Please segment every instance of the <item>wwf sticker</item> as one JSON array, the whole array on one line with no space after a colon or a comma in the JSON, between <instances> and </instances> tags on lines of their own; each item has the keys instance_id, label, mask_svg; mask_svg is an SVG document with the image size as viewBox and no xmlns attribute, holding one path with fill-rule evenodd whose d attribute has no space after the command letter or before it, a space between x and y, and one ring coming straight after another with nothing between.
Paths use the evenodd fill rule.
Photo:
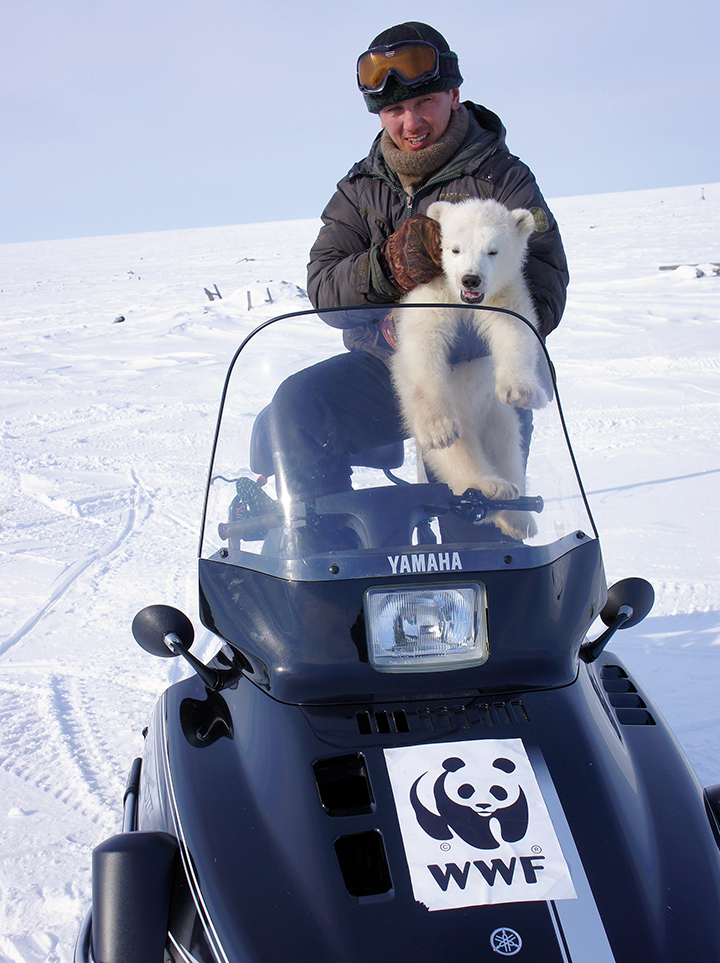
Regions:
<instances>
[{"instance_id":1,"label":"wwf sticker","mask_svg":"<svg viewBox=\"0 0 720 963\"><path fill-rule=\"evenodd\" d=\"M534 222L534 229L536 233L546 233L549 229L549 221L547 213L545 210L539 207L533 207L529 209L533 216Z\"/></svg>"},{"instance_id":2,"label":"wwf sticker","mask_svg":"<svg viewBox=\"0 0 720 963\"><path fill-rule=\"evenodd\" d=\"M435 744L384 750L415 898L431 911L500 903L577 898L571 877L522 739L509 739Z\"/></svg>"}]
</instances>

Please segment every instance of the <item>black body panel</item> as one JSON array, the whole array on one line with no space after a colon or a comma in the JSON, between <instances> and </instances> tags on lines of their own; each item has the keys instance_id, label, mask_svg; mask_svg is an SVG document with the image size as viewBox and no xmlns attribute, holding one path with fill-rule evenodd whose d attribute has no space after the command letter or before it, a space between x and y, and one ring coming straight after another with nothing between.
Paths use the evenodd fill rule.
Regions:
<instances>
[{"instance_id":1,"label":"black body panel","mask_svg":"<svg viewBox=\"0 0 720 963\"><path fill-rule=\"evenodd\" d=\"M537 770L546 766L580 857L581 867L566 852L579 894L578 874L586 876L596 903L570 909L601 916L615 963L720 960L720 936L713 917L720 900L720 858L695 778L658 713L632 681L636 699L645 704L644 724L622 723L603 682L604 674L627 673L608 653L596 664L581 667L577 682L559 689L514 694L505 701L451 700L301 708L277 702L247 680L222 694L236 731L198 749L182 730L183 702L203 699L203 687L195 678L170 688L162 701L167 747L166 764L175 775L171 792L186 864L192 865L210 926L230 961L264 961L296 956L299 945L306 960L437 961L452 947L457 959L494 960L489 935L505 926L522 935L522 960L541 963L564 959L590 961L575 935L562 955L564 901L500 904L432 913L414 899L383 752L388 746L493 738L521 738ZM391 882L390 890L358 897L348 892L337 853L338 839L379 832ZM361 756L371 792L357 795L360 810L336 816L324 804L316 763ZM152 738L160 752L159 733L153 726ZM346 803L356 791L348 784Z\"/></svg>"},{"instance_id":2,"label":"black body panel","mask_svg":"<svg viewBox=\"0 0 720 963\"><path fill-rule=\"evenodd\" d=\"M409 578L315 582L292 582L223 563L200 559L199 566L201 613L205 625L243 653L255 667L255 680L281 702L307 704L346 701L371 702L403 698L420 698L451 690L469 697L485 693L564 685L574 680L577 669L577 649L605 600L605 583L598 541L589 539L549 565L518 571L457 572L442 575L442 582L477 580L487 585L490 658L484 666L447 673L380 674L368 663L363 615L363 594L369 586L409 584Z\"/></svg>"}]
</instances>

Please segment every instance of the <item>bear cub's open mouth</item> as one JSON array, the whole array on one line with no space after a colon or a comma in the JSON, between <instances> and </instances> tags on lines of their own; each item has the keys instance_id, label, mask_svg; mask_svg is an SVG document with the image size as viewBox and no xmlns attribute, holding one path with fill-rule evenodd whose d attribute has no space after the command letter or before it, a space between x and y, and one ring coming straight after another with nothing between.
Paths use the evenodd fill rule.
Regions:
<instances>
[{"instance_id":1,"label":"bear cub's open mouth","mask_svg":"<svg viewBox=\"0 0 720 963\"><path fill-rule=\"evenodd\" d=\"M461 292L461 298L465 303L472 304L477 304L483 301L484 296L484 292L474 292L463 290Z\"/></svg>"}]
</instances>

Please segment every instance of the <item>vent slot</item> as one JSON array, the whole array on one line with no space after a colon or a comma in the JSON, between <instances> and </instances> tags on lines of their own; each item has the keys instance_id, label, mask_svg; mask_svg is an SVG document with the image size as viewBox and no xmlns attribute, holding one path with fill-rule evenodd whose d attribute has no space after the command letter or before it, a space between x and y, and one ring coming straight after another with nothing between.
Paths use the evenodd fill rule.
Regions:
<instances>
[{"instance_id":1,"label":"vent slot","mask_svg":"<svg viewBox=\"0 0 720 963\"><path fill-rule=\"evenodd\" d=\"M403 734L410 732L410 727L405 710L393 710L392 712L384 711L369 712L365 711L359 711L355 715L359 733L363 735L370 735L376 732L380 734L390 734L394 732Z\"/></svg>"},{"instance_id":2,"label":"vent slot","mask_svg":"<svg viewBox=\"0 0 720 963\"><path fill-rule=\"evenodd\" d=\"M440 707L435 710L436 724L439 729L446 730L453 728L448 709L444 707Z\"/></svg>"},{"instance_id":3,"label":"vent slot","mask_svg":"<svg viewBox=\"0 0 720 963\"><path fill-rule=\"evenodd\" d=\"M463 705L458 707L453 707L451 711L452 719L454 728L468 729L470 726L466 709Z\"/></svg>"},{"instance_id":4,"label":"vent slot","mask_svg":"<svg viewBox=\"0 0 720 963\"><path fill-rule=\"evenodd\" d=\"M349 894L357 898L382 895L391 891L392 883L383 838L379 831L374 830L361 833L343 836L335 841L334 846L344 883Z\"/></svg>"},{"instance_id":5,"label":"vent slot","mask_svg":"<svg viewBox=\"0 0 720 963\"><path fill-rule=\"evenodd\" d=\"M496 724L501 725L511 725L512 721L507 704L503 702L494 703L492 707L492 711Z\"/></svg>"},{"instance_id":6,"label":"vent slot","mask_svg":"<svg viewBox=\"0 0 720 963\"><path fill-rule=\"evenodd\" d=\"M646 709L616 709L616 715L621 725L648 726L654 726L656 723L650 712Z\"/></svg>"},{"instance_id":7,"label":"vent slot","mask_svg":"<svg viewBox=\"0 0 720 963\"><path fill-rule=\"evenodd\" d=\"M435 727L433 721L432 715L429 709L417 709L417 715L423 730L427 732L433 732Z\"/></svg>"},{"instance_id":8,"label":"vent slot","mask_svg":"<svg viewBox=\"0 0 720 963\"><path fill-rule=\"evenodd\" d=\"M625 693L610 692L608 694L611 705L615 708L647 708L641 697L635 692L623 692Z\"/></svg>"},{"instance_id":9,"label":"vent slot","mask_svg":"<svg viewBox=\"0 0 720 963\"><path fill-rule=\"evenodd\" d=\"M612 678L603 679L603 686L608 693L633 693L637 691L635 687L628 678L620 678L616 679Z\"/></svg>"},{"instance_id":10,"label":"vent slot","mask_svg":"<svg viewBox=\"0 0 720 963\"><path fill-rule=\"evenodd\" d=\"M624 670L620 666L607 664L601 667L601 681L608 696L608 700L615 711L618 722L622 725L656 725L655 721L642 698Z\"/></svg>"},{"instance_id":11,"label":"vent slot","mask_svg":"<svg viewBox=\"0 0 720 963\"><path fill-rule=\"evenodd\" d=\"M370 735L373 731L371 720L368 712L358 712L356 715L356 720L360 734L365 735Z\"/></svg>"},{"instance_id":12,"label":"vent slot","mask_svg":"<svg viewBox=\"0 0 720 963\"><path fill-rule=\"evenodd\" d=\"M530 721L526 710L523 704L520 700L516 700L510 703L511 712L516 722L526 723Z\"/></svg>"},{"instance_id":13,"label":"vent slot","mask_svg":"<svg viewBox=\"0 0 720 963\"><path fill-rule=\"evenodd\" d=\"M375 721L378 733L389 734L392 730L390 719L387 712L384 711L374 712Z\"/></svg>"},{"instance_id":14,"label":"vent slot","mask_svg":"<svg viewBox=\"0 0 720 963\"><path fill-rule=\"evenodd\" d=\"M405 733L409 732L409 726L406 714L403 710L396 710L392 712L392 716L396 731L399 733Z\"/></svg>"},{"instance_id":15,"label":"vent slot","mask_svg":"<svg viewBox=\"0 0 720 963\"><path fill-rule=\"evenodd\" d=\"M482 725L488 727L493 727L495 724L489 705L478 705L479 720Z\"/></svg>"},{"instance_id":16,"label":"vent slot","mask_svg":"<svg viewBox=\"0 0 720 963\"><path fill-rule=\"evenodd\" d=\"M364 757L361 752L317 761L313 767L321 802L326 812L332 817L364 814L373 812L373 797Z\"/></svg>"},{"instance_id":17,"label":"vent slot","mask_svg":"<svg viewBox=\"0 0 720 963\"><path fill-rule=\"evenodd\" d=\"M428 733L467 729L476 724L488 727L504 726L529 723L529 717L521 700L514 700L510 702L498 702L491 704L479 704L440 706L421 708L411 712L402 709L394 710L359 711L354 714L358 730L361 735L370 735L375 734L386 735L394 733L404 734L419 730ZM635 691L631 684L626 680L631 689L623 688L617 690L621 692ZM632 704L623 702L623 706Z\"/></svg>"}]
</instances>

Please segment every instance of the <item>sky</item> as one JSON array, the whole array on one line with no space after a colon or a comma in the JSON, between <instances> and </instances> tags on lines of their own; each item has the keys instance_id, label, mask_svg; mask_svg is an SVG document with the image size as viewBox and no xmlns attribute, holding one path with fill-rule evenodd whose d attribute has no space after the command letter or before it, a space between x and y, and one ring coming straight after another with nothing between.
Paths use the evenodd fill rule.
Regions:
<instances>
[{"instance_id":1,"label":"sky","mask_svg":"<svg viewBox=\"0 0 720 963\"><path fill-rule=\"evenodd\" d=\"M346 170L367 153L378 127L357 90L354 70L357 57L383 28L412 18L439 28L458 55L464 77L461 95L499 113L508 131L507 146L530 166L547 198L718 182L719 174L717 0L607 0L603 2L508 0L503 4L458 0L451 5L427 2L317 0L312 5L282 0L122 0L1 0L0 15L0 243L157 231L318 217Z\"/></svg>"}]
</instances>

